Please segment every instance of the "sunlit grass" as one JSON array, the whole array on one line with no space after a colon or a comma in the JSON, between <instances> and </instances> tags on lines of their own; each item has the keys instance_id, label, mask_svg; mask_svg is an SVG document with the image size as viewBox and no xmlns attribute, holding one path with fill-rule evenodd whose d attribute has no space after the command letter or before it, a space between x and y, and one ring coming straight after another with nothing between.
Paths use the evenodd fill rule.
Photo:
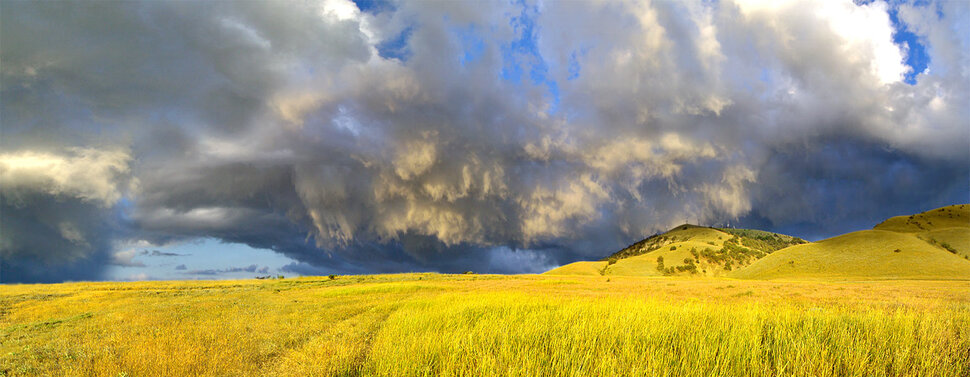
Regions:
<instances>
[{"instance_id":1,"label":"sunlit grass","mask_svg":"<svg viewBox=\"0 0 970 377\"><path fill-rule=\"evenodd\" d=\"M0 286L0 375L119 375L140 376L225 375L504 375L608 375L681 376L802 375L825 376L964 376L970 373L970 283L964 281L796 282L655 278L404 274L262 281L103 283Z\"/></svg>"}]
</instances>

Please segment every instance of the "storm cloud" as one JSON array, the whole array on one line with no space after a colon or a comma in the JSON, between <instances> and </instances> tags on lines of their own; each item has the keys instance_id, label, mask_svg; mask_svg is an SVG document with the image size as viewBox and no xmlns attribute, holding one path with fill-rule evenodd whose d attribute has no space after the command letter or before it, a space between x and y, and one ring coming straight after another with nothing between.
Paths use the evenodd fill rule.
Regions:
<instances>
[{"instance_id":1,"label":"storm cloud","mask_svg":"<svg viewBox=\"0 0 970 377\"><path fill-rule=\"evenodd\" d=\"M363 9L345 0L318 2L5 2L0 16L2 137L0 141L0 282L98 279L106 266L138 264L116 247L124 243L159 245L205 237L274 250L298 261L283 271L324 274L416 271L534 273L581 258L599 258L631 242L686 221L713 224L729 223L785 231L811 239L873 225L886 217L970 200L970 7L964 2L893 5L845 1L593 2L393 2ZM896 40L902 26L926 49L926 69L918 72L909 63L914 46Z\"/></svg>"}]
</instances>

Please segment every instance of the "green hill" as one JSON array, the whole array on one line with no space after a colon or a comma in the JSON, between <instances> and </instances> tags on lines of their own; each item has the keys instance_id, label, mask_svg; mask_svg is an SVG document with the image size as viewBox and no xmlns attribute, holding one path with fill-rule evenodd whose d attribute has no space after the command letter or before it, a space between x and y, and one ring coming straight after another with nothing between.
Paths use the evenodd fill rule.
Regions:
<instances>
[{"instance_id":1,"label":"green hill","mask_svg":"<svg viewBox=\"0 0 970 377\"><path fill-rule=\"evenodd\" d=\"M722 229L683 224L667 232L647 238L631 245L598 262L583 261L565 265L547 272L547 274L564 275L664 276L685 275L724 276L737 267L745 266L774 251L792 245L806 242L797 238L763 231L738 229Z\"/></svg>"},{"instance_id":2,"label":"green hill","mask_svg":"<svg viewBox=\"0 0 970 377\"><path fill-rule=\"evenodd\" d=\"M730 274L731 277L761 279L790 278L852 278L903 279L970 279L970 230L970 205L953 205L909 216L899 216L891 218L875 226L873 230L858 231L809 244L793 246L777 251L745 268Z\"/></svg>"}]
</instances>

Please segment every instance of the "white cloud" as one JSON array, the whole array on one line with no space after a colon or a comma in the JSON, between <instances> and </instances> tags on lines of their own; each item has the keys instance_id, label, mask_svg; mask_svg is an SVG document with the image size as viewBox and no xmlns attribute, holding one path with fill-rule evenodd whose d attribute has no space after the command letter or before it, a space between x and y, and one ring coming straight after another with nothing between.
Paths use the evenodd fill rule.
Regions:
<instances>
[{"instance_id":1,"label":"white cloud","mask_svg":"<svg viewBox=\"0 0 970 377\"><path fill-rule=\"evenodd\" d=\"M55 196L65 196L99 203L104 206L110 206L117 202L128 188L125 184L127 176L130 172L129 164L131 160L130 152L122 149L71 148L63 153L54 153L25 150L17 152L0 153L0 187L10 201L31 192L38 192Z\"/></svg>"},{"instance_id":2,"label":"white cloud","mask_svg":"<svg viewBox=\"0 0 970 377\"><path fill-rule=\"evenodd\" d=\"M135 249L129 249L125 250L116 252L112 255L111 264L119 266L128 267L147 267L143 262L134 260L136 256L140 255L139 251Z\"/></svg>"},{"instance_id":3,"label":"white cloud","mask_svg":"<svg viewBox=\"0 0 970 377\"><path fill-rule=\"evenodd\" d=\"M131 193L124 236L155 241L201 237L230 239L290 253L299 259L339 265L388 263L398 268L453 257L422 251L450 247L515 248L546 244L589 256L692 217L715 221L752 214L779 221L789 220L757 206L776 195L764 188L786 187L793 202L825 190L812 189L835 170L855 168L875 178L829 189L834 194L888 190L884 181L908 163L924 167L926 183L966 170L968 137L968 54L964 3L942 3L945 17L937 17L935 7L900 6L900 17L927 45L932 62L913 87L899 81L906 69L884 2L857 5L850 1L594 2L546 2L533 14L509 2L404 2L373 15L344 0L317 3L225 2L201 9L190 3L151 2L125 8L109 2L76 7L70 19L32 3L13 3L2 13L4 148L0 155L0 190L21 217L46 224L63 249L97 248L106 241L79 219L92 213L79 210L63 217L53 205L40 211L25 205L34 193L98 206L100 218L114 217L122 198ZM376 46L404 35L409 58L384 59ZM775 165L794 150L820 170L791 172ZM25 253L31 240L3 240L4 249ZM548 262L531 254L496 253L511 261ZM912 199L935 189L928 183L895 196ZM823 157L833 143L834 154L861 165L832 163ZM100 148L103 137L131 148ZM522 73L519 81L503 79L511 70ZM380 254L403 249L414 257Z\"/></svg>"}]
</instances>

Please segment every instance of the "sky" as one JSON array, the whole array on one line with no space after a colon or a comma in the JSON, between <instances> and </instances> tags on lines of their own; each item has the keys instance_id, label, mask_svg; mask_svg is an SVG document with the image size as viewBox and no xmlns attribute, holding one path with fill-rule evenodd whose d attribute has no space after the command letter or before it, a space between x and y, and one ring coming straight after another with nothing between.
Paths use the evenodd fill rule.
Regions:
<instances>
[{"instance_id":1,"label":"sky","mask_svg":"<svg viewBox=\"0 0 970 377\"><path fill-rule=\"evenodd\" d=\"M599 259L645 237L683 223L765 229L815 240L870 227L886 218L970 201L970 2L796 1L365 1L178 1L52 2L2 1L0 14L0 283L24 283L93 280L209 279L421 271L499 273L533 273L578 260Z\"/></svg>"}]
</instances>

